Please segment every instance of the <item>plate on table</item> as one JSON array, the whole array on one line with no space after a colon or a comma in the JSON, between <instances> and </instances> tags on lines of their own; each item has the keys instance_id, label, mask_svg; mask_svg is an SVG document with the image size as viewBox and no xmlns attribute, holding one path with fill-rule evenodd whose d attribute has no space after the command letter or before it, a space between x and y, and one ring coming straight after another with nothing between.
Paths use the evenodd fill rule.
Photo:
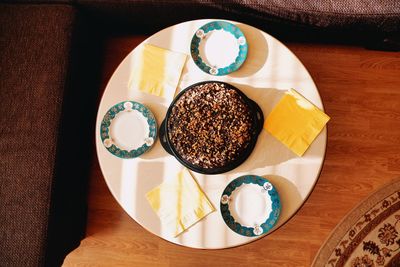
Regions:
<instances>
[{"instance_id":1,"label":"plate on table","mask_svg":"<svg viewBox=\"0 0 400 267\"><path fill-rule=\"evenodd\" d=\"M127 159L137 157L149 150L156 140L157 132L157 125L154 116L150 110L142 104L134 101L125 101L117 104L110 108L105 115L101 123L100 133L102 142L105 147L109 152L118 157Z\"/></svg>"},{"instance_id":2,"label":"plate on table","mask_svg":"<svg viewBox=\"0 0 400 267\"><path fill-rule=\"evenodd\" d=\"M195 63L200 69L209 74L219 76L226 75L239 69L246 59L248 50L248 45L245 37L242 31L234 24L223 21L212 21L199 28L194 35L191 42L191 56Z\"/></svg>"},{"instance_id":3,"label":"plate on table","mask_svg":"<svg viewBox=\"0 0 400 267\"><path fill-rule=\"evenodd\" d=\"M267 233L276 223L279 217L281 209L281 203L278 193L273 185L266 179L262 177L254 175L246 175L237 178L229 183L223 192L220 202L220 210L223 218L228 227L235 232L241 235L250 237L259 236Z\"/></svg>"}]
</instances>

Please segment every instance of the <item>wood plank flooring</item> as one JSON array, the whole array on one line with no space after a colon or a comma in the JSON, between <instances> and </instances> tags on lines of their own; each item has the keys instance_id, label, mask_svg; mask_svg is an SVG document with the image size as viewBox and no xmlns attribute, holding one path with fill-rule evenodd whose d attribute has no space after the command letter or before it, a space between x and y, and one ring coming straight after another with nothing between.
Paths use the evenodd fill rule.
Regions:
<instances>
[{"instance_id":1,"label":"wood plank flooring","mask_svg":"<svg viewBox=\"0 0 400 267\"><path fill-rule=\"evenodd\" d=\"M322 172L315 188L308 200L300 210L289 222L272 234L250 244L236 248L220 250L196 250L175 245L165 241L149 233L130 218L114 200L105 184L95 155L92 164L89 200L89 214L86 237L78 248L67 256L63 266L255 266L309 266L318 250L335 226L352 208L369 194L383 185L400 177L400 53L371 51L358 47L334 45L288 43L286 45L299 57L314 79L320 92L326 111L331 117L328 127L328 144L326 158ZM103 88L119 63L145 36L111 38L106 44L104 53Z\"/></svg>"}]
</instances>

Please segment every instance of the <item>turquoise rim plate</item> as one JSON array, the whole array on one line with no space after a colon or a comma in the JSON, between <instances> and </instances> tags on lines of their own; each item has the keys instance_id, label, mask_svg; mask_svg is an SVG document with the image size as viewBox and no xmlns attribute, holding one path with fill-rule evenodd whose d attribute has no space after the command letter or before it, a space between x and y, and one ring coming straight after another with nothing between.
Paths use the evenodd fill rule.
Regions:
<instances>
[{"instance_id":1,"label":"turquoise rim plate","mask_svg":"<svg viewBox=\"0 0 400 267\"><path fill-rule=\"evenodd\" d=\"M190 49L192 58L196 65L203 71L209 74L217 76L221 76L226 75L235 71L239 69L246 59L248 50L248 46L247 41L242 31L238 27L231 23L223 21L214 21L204 25L197 30L192 39ZM199 47L202 40L206 37L209 32L216 30L221 30L221 29L232 34L238 41L239 47L239 52L234 62L227 66L219 68L214 67L209 65L204 62L200 55Z\"/></svg>"},{"instance_id":2,"label":"turquoise rim plate","mask_svg":"<svg viewBox=\"0 0 400 267\"><path fill-rule=\"evenodd\" d=\"M262 177L254 175L246 175L237 178L230 182L225 189L222 194L220 202L220 209L223 219L228 227L235 232L241 235L251 237L263 235L267 233L270 229L274 227L279 217L281 210L281 204L279 195L274 186L266 179ZM231 196L234 191L244 184L254 184L259 186L262 193L266 195L264 196L271 199L271 207L272 209L268 217L262 222L258 224L253 227L244 226L237 222L232 215L229 207L231 200Z\"/></svg>"},{"instance_id":3,"label":"turquoise rim plate","mask_svg":"<svg viewBox=\"0 0 400 267\"><path fill-rule=\"evenodd\" d=\"M111 107L107 112L103 118L101 123L100 130L101 139L103 144L110 153L118 157L125 159L133 158L137 157L141 155L151 148L155 141L157 136L157 126L155 118L151 111L147 107L140 103L133 101L123 101ZM147 137L143 139L143 144L136 149L130 150L125 150L119 147L115 144L110 136L110 127L114 118L121 112L130 112L135 110L140 112L146 120L148 124L149 128L149 133Z\"/></svg>"}]
</instances>

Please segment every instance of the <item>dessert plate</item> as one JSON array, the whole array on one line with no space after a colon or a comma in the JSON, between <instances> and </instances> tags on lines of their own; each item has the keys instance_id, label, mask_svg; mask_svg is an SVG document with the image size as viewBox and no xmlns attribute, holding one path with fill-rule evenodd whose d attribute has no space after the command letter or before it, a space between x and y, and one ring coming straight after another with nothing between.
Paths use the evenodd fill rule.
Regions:
<instances>
[{"instance_id":1,"label":"dessert plate","mask_svg":"<svg viewBox=\"0 0 400 267\"><path fill-rule=\"evenodd\" d=\"M279 217L281 209L281 203L278 193L273 185L266 179L259 176L251 175L245 175L237 178L228 184L223 193L220 202L220 210L223 218L228 227L235 232L241 235L251 237L266 234L276 223Z\"/></svg>"},{"instance_id":2,"label":"dessert plate","mask_svg":"<svg viewBox=\"0 0 400 267\"><path fill-rule=\"evenodd\" d=\"M103 144L109 152L118 157L127 159L138 157L150 149L156 139L157 131L156 122L154 116L148 108L138 102L130 101L125 101L117 104L110 108L102 120L100 128L101 139Z\"/></svg>"},{"instance_id":3,"label":"dessert plate","mask_svg":"<svg viewBox=\"0 0 400 267\"><path fill-rule=\"evenodd\" d=\"M191 41L191 56L195 63L200 69L209 74L219 76L225 75L238 70L247 57L248 47L246 39L242 31L236 25L223 21L214 21L204 25L197 30Z\"/></svg>"}]
</instances>

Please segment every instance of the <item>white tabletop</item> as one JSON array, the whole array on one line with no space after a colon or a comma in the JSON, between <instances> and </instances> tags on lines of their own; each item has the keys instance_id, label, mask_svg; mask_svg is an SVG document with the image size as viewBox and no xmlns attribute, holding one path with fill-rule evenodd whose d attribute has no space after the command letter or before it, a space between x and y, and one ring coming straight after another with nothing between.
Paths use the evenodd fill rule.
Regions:
<instances>
[{"instance_id":1,"label":"white tabletop","mask_svg":"<svg viewBox=\"0 0 400 267\"><path fill-rule=\"evenodd\" d=\"M211 249L231 247L248 243L260 237L245 237L234 232L226 226L219 211L221 194L230 181L244 174L260 175L270 180L276 187L280 195L282 204L282 212L275 229L285 223L301 206L311 192L318 178L324 160L327 138L326 127L302 157L297 156L263 129L260 135L255 148L249 158L235 170L219 175L204 175L192 172L192 174L217 210L176 238L170 236L162 229L159 219L145 198L145 194L165 180L174 176L182 169L182 165L165 151L158 140L150 151L135 159L121 159L110 154L101 142L100 133L101 120L110 107L121 101L132 100L143 103L152 110L159 126L164 118L171 99L164 99L130 89L128 85L132 72L132 58L138 49L134 49L121 63L114 73L107 85L98 110L96 130L96 146L101 169L110 190L117 201L132 218L146 229L154 234L174 243L190 247ZM177 92L194 83L206 80L218 80L228 82L242 90L248 97L256 101L262 109L266 118L285 90L294 88L318 107L323 108L322 102L315 84L306 69L291 51L280 42L268 34L248 25L234 22L245 34L249 47L248 57L242 67L237 71L226 76L219 77L208 75L198 68L190 57L190 42L195 31L210 20L196 20L179 24L165 29L151 36L141 44L146 43L189 55L178 86Z\"/></svg>"}]
</instances>

